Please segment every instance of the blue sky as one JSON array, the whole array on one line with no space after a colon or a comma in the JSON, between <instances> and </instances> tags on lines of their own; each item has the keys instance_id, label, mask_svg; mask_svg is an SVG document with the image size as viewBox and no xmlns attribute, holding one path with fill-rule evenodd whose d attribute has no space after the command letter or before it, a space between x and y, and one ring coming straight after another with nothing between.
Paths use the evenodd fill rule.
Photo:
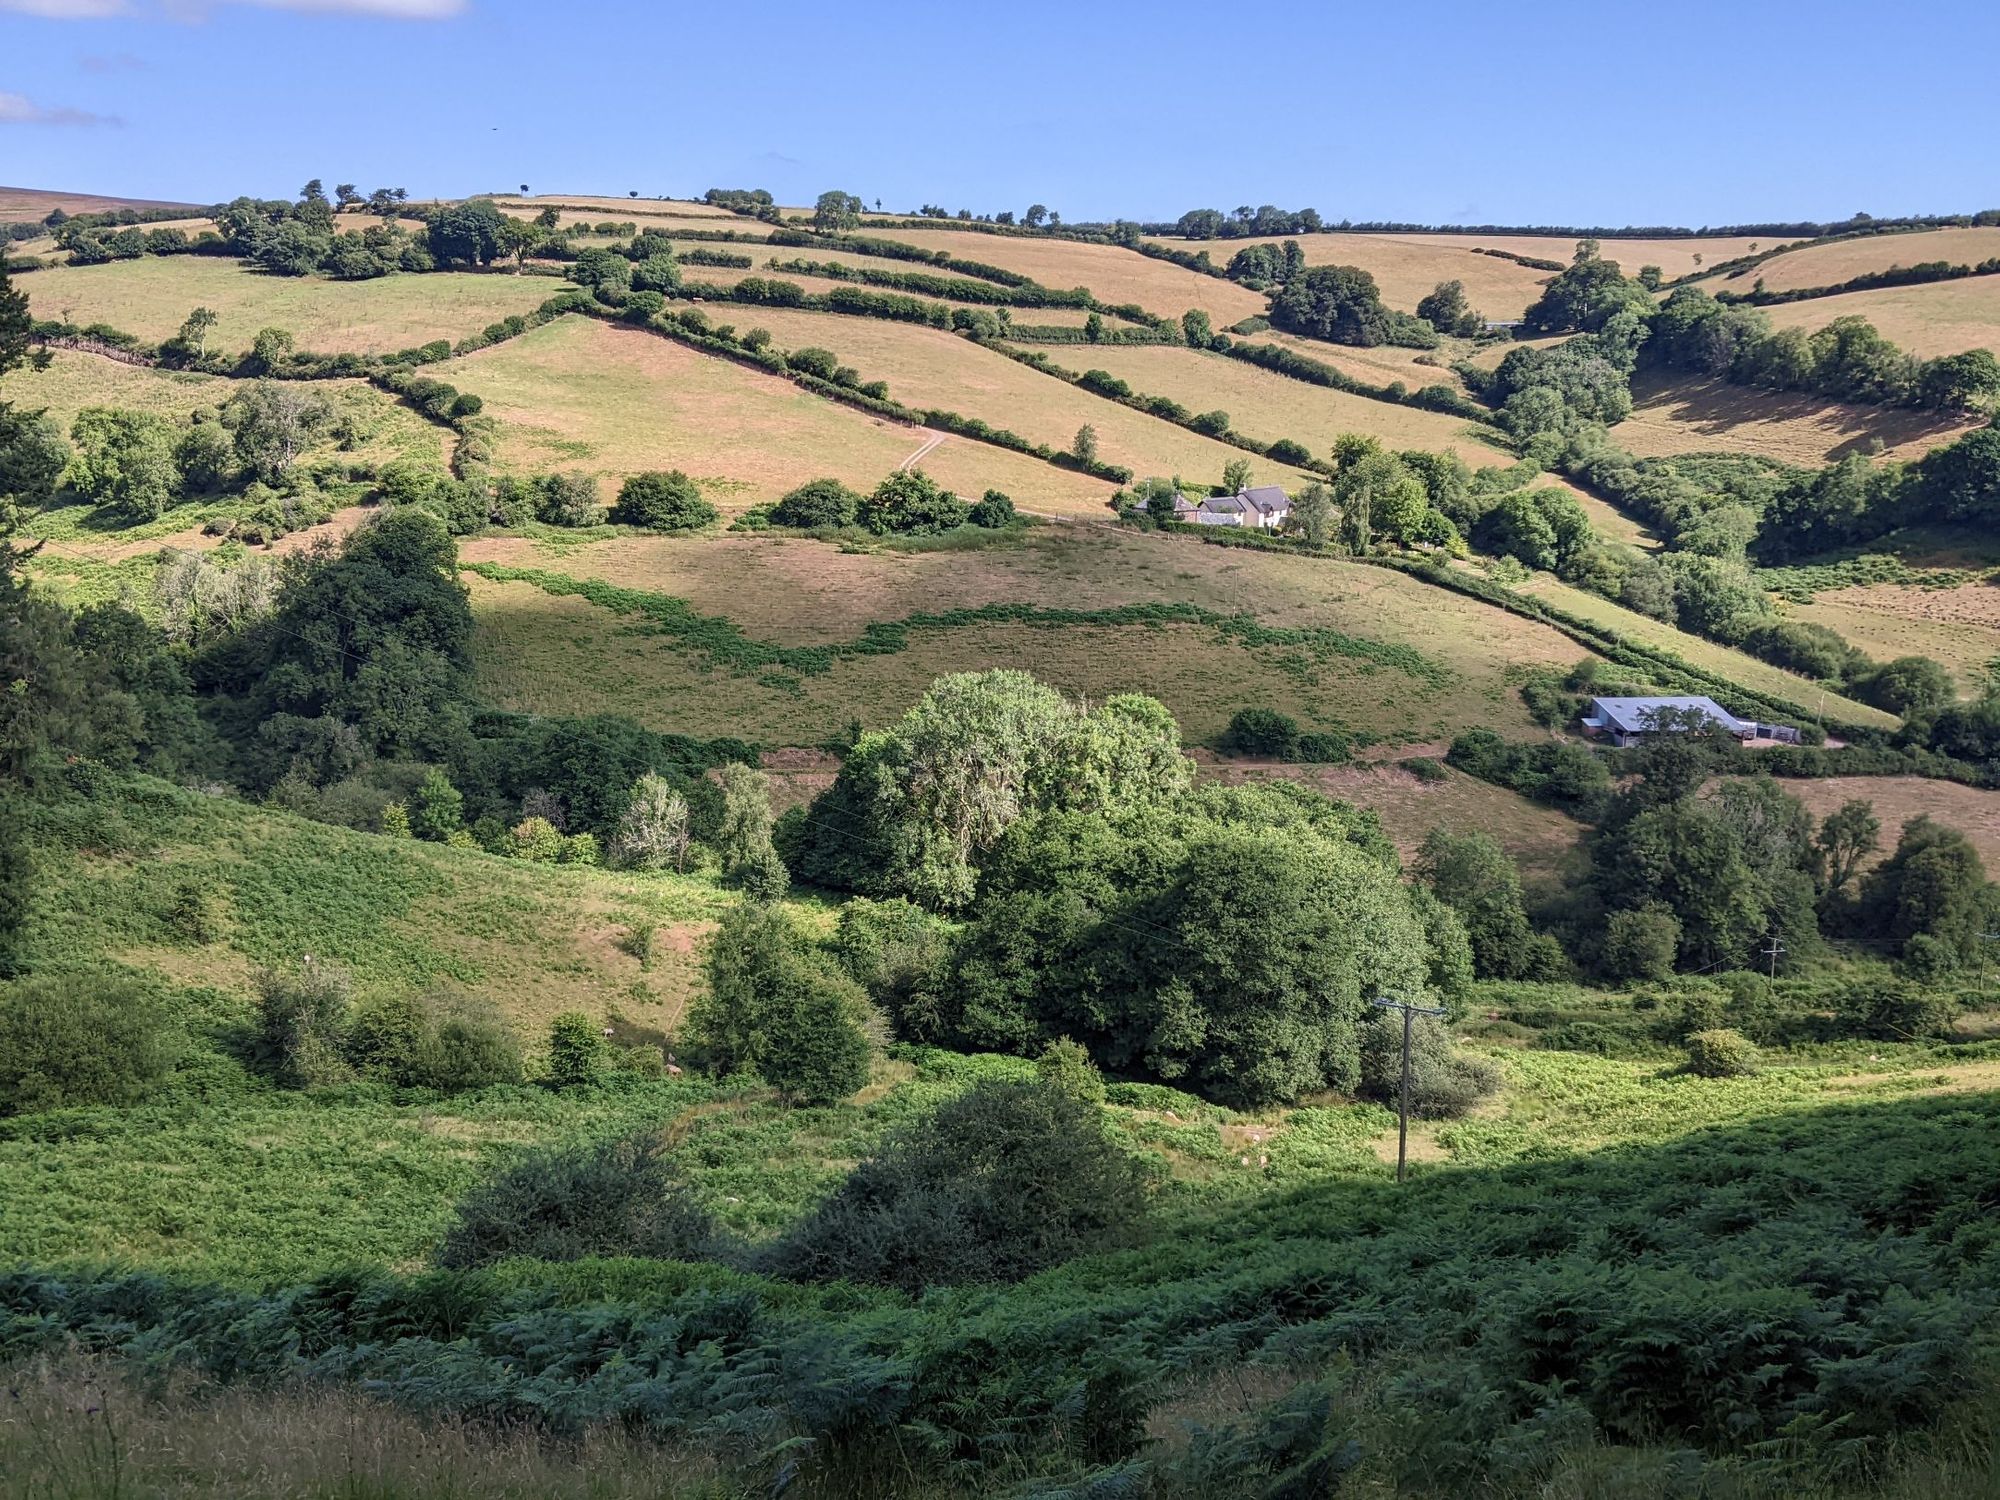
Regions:
<instances>
[{"instance_id":1,"label":"blue sky","mask_svg":"<svg viewBox=\"0 0 2000 1500\"><path fill-rule=\"evenodd\" d=\"M241 192L288 197L309 177L453 196L528 183L538 191L694 195L710 185L764 186L793 203L835 186L905 209L928 199L983 212L1042 201L1072 219L1173 217L1188 207L1272 203L1361 220L1697 224L2000 207L2000 139L1994 99L2000 4L1945 0L1917 11L1856 3L1535 4L1155 3L681 3L665 0L0 0L0 183L208 202Z\"/></svg>"}]
</instances>

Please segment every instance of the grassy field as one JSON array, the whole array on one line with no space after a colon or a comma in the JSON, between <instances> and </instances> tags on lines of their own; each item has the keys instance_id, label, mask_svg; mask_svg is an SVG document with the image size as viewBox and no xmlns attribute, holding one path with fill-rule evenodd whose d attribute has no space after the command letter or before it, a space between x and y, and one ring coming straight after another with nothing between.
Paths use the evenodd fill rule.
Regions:
<instances>
[{"instance_id":1,"label":"grassy field","mask_svg":"<svg viewBox=\"0 0 2000 1500\"><path fill-rule=\"evenodd\" d=\"M106 196L50 190L0 186L0 220L39 220L58 208L70 214L104 211L119 208L186 207L192 213L199 206L168 201Z\"/></svg>"},{"instance_id":2,"label":"grassy field","mask_svg":"<svg viewBox=\"0 0 2000 1500\"><path fill-rule=\"evenodd\" d=\"M84 408L105 406L145 411L180 421L199 408L218 409L239 389L239 383L228 378L136 366L76 351L56 351L47 371L14 371L0 381L0 399L18 403L25 411L44 410L66 429ZM356 461L387 462L399 458L417 458L443 464L447 432L407 409L391 396L355 379L316 382L313 387L334 401L340 416L351 419L361 438L351 452Z\"/></svg>"},{"instance_id":3,"label":"grassy field","mask_svg":"<svg viewBox=\"0 0 2000 1500\"><path fill-rule=\"evenodd\" d=\"M874 231L872 235L1011 270L1058 290L1085 287L1109 304L1135 303L1154 315L1177 317L1193 307L1207 311L1219 327L1266 312L1267 297L1230 281L1204 275L1112 245L1054 239L945 230L912 230L897 228Z\"/></svg>"},{"instance_id":4,"label":"grassy field","mask_svg":"<svg viewBox=\"0 0 2000 1500\"><path fill-rule=\"evenodd\" d=\"M1383 386L1400 382L1410 391L1441 384L1455 391L1464 391L1464 381L1448 366L1467 357L1479 363L1482 347L1450 338L1435 352L1384 346L1365 348L1331 344L1271 329L1244 337L1260 343L1281 345L1369 385ZM1503 353L1512 344L1499 345Z\"/></svg>"},{"instance_id":5,"label":"grassy field","mask_svg":"<svg viewBox=\"0 0 2000 1500\"><path fill-rule=\"evenodd\" d=\"M1780 292L1839 284L1855 277L1938 260L1957 265L1975 265L2000 255L2000 227L1976 227L1875 235L1809 247L1774 257L1744 271L1703 281L1704 287L1744 292L1760 281L1768 291Z\"/></svg>"},{"instance_id":6,"label":"grassy field","mask_svg":"<svg viewBox=\"0 0 2000 1500\"><path fill-rule=\"evenodd\" d=\"M1518 461L1491 430L1445 414L1354 395L1286 377L1224 355L1169 346L1093 346L1050 350L1057 364L1073 370L1101 369L1128 382L1137 393L1167 396L1194 411L1226 410L1236 430L1267 442L1286 437L1303 443L1320 459L1330 458L1335 437L1347 433L1369 433L1391 448L1452 451L1472 467L1505 466Z\"/></svg>"},{"instance_id":7,"label":"grassy field","mask_svg":"<svg viewBox=\"0 0 2000 1500\"><path fill-rule=\"evenodd\" d=\"M1869 800L1881 821L1884 849L1866 863L1872 865L1892 851L1903 823L1924 814L1964 833L1978 850L1990 876L2000 869L2000 793L1927 778L1907 777L1834 777L1785 780L1781 785L1821 818L1853 799Z\"/></svg>"},{"instance_id":8,"label":"grassy field","mask_svg":"<svg viewBox=\"0 0 2000 1500\"><path fill-rule=\"evenodd\" d=\"M1530 665L1573 663L1583 652L1559 634L1456 595L1416 587L1397 575L1362 565L1230 550L1138 533L1042 527L1018 544L968 552L846 554L827 543L763 538L628 539L555 550L507 537L467 543L468 560L526 567L687 600L699 614L725 617L751 639L795 648L856 641L871 624L985 608L982 619L913 628L902 650L837 658L824 673L762 661L743 667L701 657L632 616L521 583L471 578L488 694L506 705L542 712L618 710L657 728L704 734L736 733L770 744L817 745L855 718L874 726L899 715L937 674L1002 665L1023 666L1066 691L1098 698L1126 689L1154 694L1174 710L1191 740L1213 737L1238 707L1266 703L1310 723L1408 743L1434 743L1474 724L1532 733L1513 686ZM1165 603L1191 605L1216 617L1243 615L1286 635L1252 640L1205 623L1036 623L991 615L1013 604L1046 610L1102 611ZM1310 632L1329 631L1420 653L1428 675L1316 646Z\"/></svg>"},{"instance_id":9,"label":"grassy field","mask_svg":"<svg viewBox=\"0 0 2000 1500\"><path fill-rule=\"evenodd\" d=\"M1917 653L1935 658L1952 671L1963 694L1976 694L1984 686L1990 665L2000 658L2000 590L1983 581L1948 589L1931 590L1904 585L1878 584L1831 590L1817 594L1810 604L1789 606L1798 619L1833 628L1859 648L1881 659Z\"/></svg>"},{"instance_id":10,"label":"grassy field","mask_svg":"<svg viewBox=\"0 0 2000 1500\"><path fill-rule=\"evenodd\" d=\"M1757 246L1768 248L1779 241L1771 238L1727 237L1692 237L1660 239L1630 238L1600 238L1600 255L1618 263L1626 275L1635 275L1645 265L1660 265L1664 278L1671 280L1699 270L1695 257L1699 254L1702 265L1712 265L1750 253ZM1572 261L1579 238L1574 236L1439 234L1408 236L1413 242L1469 250L1475 248L1495 249L1567 265Z\"/></svg>"},{"instance_id":11,"label":"grassy field","mask_svg":"<svg viewBox=\"0 0 2000 1500\"><path fill-rule=\"evenodd\" d=\"M1387 305L1408 313L1442 281L1461 280L1471 305L1490 319L1514 319L1537 298L1549 274L1501 258L1471 254L1468 247L1439 243L1412 236L1381 234L1326 233L1295 236L1309 265L1354 265L1373 275ZM1255 245L1281 245L1288 236L1201 241L1160 238L1154 242L1191 253L1207 250L1214 264L1225 266L1239 250Z\"/></svg>"},{"instance_id":12,"label":"grassy field","mask_svg":"<svg viewBox=\"0 0 2000 1500\"><path fill-rule=\"evenodd\" d=\"M925 301L992 313L1002 310L995 304L934 297L921 293L897 293L895 288L874 288L860 282L773 269L771 263L802 255L814 259L812 252L788 250L777 256L765 255L753 246L723 246L727 250L752 254L755 264L749 269L692 264L682 267L687 282L732 287L746 278L779 279L800 287L807 292L820 296L840 288L919 296ZM1089 308L1008 308L1015 322L1080 327L1091 317ZM743 326L760 322L766 309L755 306L721 304L713 311L716 318ZM872 267L906 272L923 269L904 262L841 255L832 258L852 267ZM675 245L678 253L694 247L694 241Z\"/></svg>"},{"instance_id":13,"label":"grassy field","mask_svg":"<svg viewBox=\"0 0 2000 1500\"><path fill-rule=\"evenodd\" d=\"M1218 483L1227 463L1248 456L1259 481L1297 488L1311 477L1299 470L1252 457L1238 449L1061 382L944 330L837 314L760 308L742 309L736 325L768 328L778 348L827 347L867 379L886 379L893 398L920 409L942 408L977 417L1059 450L1067 450L1082 425L1095 427L1101 459L1131 468L1136 475L1183 473L1191 482ZM1099 353L1126 352L1064 345L1050 353L1065 368L1087 368Z\"/></svg>"},{"instance_id":14,"label":"grassy field","mask_svg":"<svg viewBox=\"0 0 2000 1500\"><path fill-rule=\"evenodd\" d=\"M687 348L660 336L567 317L516 339L438 367L440 376L480 395L499 424L496 459L503 470L582 469L599 475L612 489L631 472L679 467L693 475L718 506L737 510L772 499L810 478L830 475L865 490L938 435L882 419L807 393L783 379ZM950 437L923 457L924 470L950 488L975 497L989 487L1001 488L1028 510L1102 517L1112 486L991 445ZM827 337L885 326L864 319L828 319ZM860 354L835 343L845 359Z\"/></svg>"},{"instance_id":15,"label":"grassy field","mask_svg":"<svg viewBox=\"0 0 2000 1500\"><path fill-rule=\"evenodd\" d=\"M1611 432L1612 440L1639 457L1722 451L1751 453L1804 467L1815 467L1856 452L1880 452L1899 459L1913 458L1982 424L1978 419L1909 409L1842 404L1801 393L1764 391L1719 380L1668 376L1650 372L1633 380L1634 412Z\"/></svg>"},{"instance_id":16,"label":"grassy field","mask_svg":"<svg viewBox=\"0 0 2000 1500\"><path fill-rule=\"evenodd\" d=\"M2000 352L2000 275L1843 294L1762 308L1775 327L1816 331L1842 316L1864 316L1889 340L1924 359L1980 347Z\"/></svg>"},{"instance_id":17,"label":"grassy field","mask_svg":"<svg viewBox=\"0 0 2000 1500\"><path fill-rule=\"evenodd\" d=\"M1724 677L1754 691L1766 693L1800 706L1809 715L1823 709L1854 723L1892 728L1899 722L1894 716L1829 691L1823 692L1819 685L1730 648L1685 633L1674 627L1558 581L1553 576L1539 574L1519 589L1522 593L1538 597L1569 612L1615 630L1631 640L1673 651L1691 664Z\"/></svg>"},{"instance_id":18,"label":"grassy field","mask_svg":"<svg viewBox=\"0 0 2000 1500\"><path fill-rule=\"evenodd\" d=\"M80 267L58 267L20 278L34 316L87 324L99 322L155 342L174 336L190 311L202 305L219 314L208 340L211 349L247 350L259 329L275 325L292 332L300 349L318 352L392 352L442 338L456 341L510 314L527 312L563 289L547 278L478 273L440 272L355 282L268 276L230 260L203 256L173 256Z\"/></svg>"},{"instance_id":19,"label":"grassy field","mask_svg":"<svg viewBox=\"0 0 2000 1500\"><path fill-rule=\"evenodd\" d=\"M205 991L224 1012L240 1014L252 999L258 966L293 967L307 953L348 970L361 996L442 985L489 1000L527 1035L539 1035L553 1016L571 1008L657 1030L674 1026L698 979L698 942L731 897L708 878L526 864L444 846L358 833L223 798L177 791L170 802L131 813L150 833L132 852L53 857L37 868L40 887L26 938L39 973L113 965ZM226 915L217 942L191 943L164 916L172 889L190 879L219 894ZM635 924L655 923L654 958L645 966L619 946Z\"/></svg>"},{"instance_id":20,"label":"grassy field","mask_svg":"<svg viewBox=\"0 0 2000 1500\"><path fill-rule=\"evenodd\" d=\"M1585 828L1561 812L1539 805L1516 793L1446 767L1442 781L1426 781L1395 764L1358 764L1343 766L1271 766L1218 757L1204 757L1201 778L1228 784L1273 779L1295 780L1316 787L1327 795L1374 811L1407 864L1432 829L1443 828L1455 834L1477 829L1496 839L1528 879L1553 877L1562 858L1575 848Z\"/></svg>"},{"instance_id":21,"label":"grassy field","mask_svg":"<svg viewBox=\"0 0 2000 1500\"><path fill-rule=\"evenodd\" d=\"M547 203L572 204L589 208L597 220L663 215L719 221L714 227L731 227L732 223L755 229L756 223L726 209L698 200L601 196L554 191L545 195L524 197L507 194L494 195L496 206L512 211L523 211L531 215L540 212Z\"/></svg>"}]
</instances>

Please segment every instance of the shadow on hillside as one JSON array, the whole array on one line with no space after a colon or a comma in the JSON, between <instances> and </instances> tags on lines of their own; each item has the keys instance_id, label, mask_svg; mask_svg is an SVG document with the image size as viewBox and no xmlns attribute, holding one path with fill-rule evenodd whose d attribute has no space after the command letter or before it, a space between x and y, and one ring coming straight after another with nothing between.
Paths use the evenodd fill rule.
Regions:
<instances>
[{"instance_id":1,"label":"shadow on hillside","mask_svg":"<svg viewBox=\"0 0 2000 1500\"><path fill-rule=\"evenodd\" d=\"M1643 375L1632 382L1636 416L1674 421L1705 437L1726 439L1747 422L1810 424L1828 443L1827 461L1870 450L1877 439L1890 450L1910 443L1937 444L1969 425L1963 417L1898 408L1844 404L1807 393L1773 391L1728 383L1716 378L1697 379Z\"/></svg>"}]
</instances>

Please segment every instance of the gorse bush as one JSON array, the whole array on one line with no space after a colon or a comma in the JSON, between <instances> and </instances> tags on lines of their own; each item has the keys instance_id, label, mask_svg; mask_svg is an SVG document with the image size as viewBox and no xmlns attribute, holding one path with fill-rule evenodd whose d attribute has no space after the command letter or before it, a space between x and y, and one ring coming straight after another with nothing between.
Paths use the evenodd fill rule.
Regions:
<instances>
[{"instance_id":1,"label":"gorse bush","mask_svg":"<svg viewBox=\"0 0 2000 1500\"><path fill-rule=\"evenodd\" d=\"M343 1051L353 984L345 971L306 956L294 974L266 969L256 976L261 1005L261 1058L283 1086L307 1088L344 1081L350 1073Z\"/></svg>"},{"instance_id":2,"label":"gorse bush","mask_svg":"<svg viewBox=\"0 0 2000 1500\"><path fill-rule=\"evenodd\" d=\"M185 1041L152 991L126 978L64 975L23 979L0 987L0 1115L98 1104L121 1105L139 1102L167 1078L181 1054Z\"/></svg>"},{"instance_id":3,"label":"gorse bush","mask_svg":"<svg viewBox=\"0 0 2000 1500\"><path fill-rule=\"evenodd\" d=\"M1035 1083L983 1082L894 1134L811 1215L764 1254L763 1261L774 1274L793 1280L843 1280L892 1286L908 1292L972 1281L1014 1281L1089 1251L1132 1239L1142 1228L1147 1206L1148 1172L1110 1138L1099 1107L1079 1091Z\"/></svg>"},{"instance_id":4,"label":"gorse bush","mask_svg":"<svg viewBox=\"0 0 2000 1500\"><path fill-rule=\"evenodd\" d=\"M474 1267L513 1256L565 1262L592 1257L698 1258L715 1252L717 1233L712 1219L679 1179L654 1132L644 1132L612 1140L532 1153L464 1196L436 1254L437 1265L449 1268Z\"/></svg>"},{"instance_id":5,"label":"gorse bush","mask_svg":"<svg viewBox=\"0 0 2000 1500\"><path fill-rule=\"evenodd\" d=\"M1739 1032L1725 1028L1695 1031L1686 1038L1689 1071L1699 1077L1720 1079L1750 1076L1758 1070L1759 1048Z\"/></svg>"}]
</instances>

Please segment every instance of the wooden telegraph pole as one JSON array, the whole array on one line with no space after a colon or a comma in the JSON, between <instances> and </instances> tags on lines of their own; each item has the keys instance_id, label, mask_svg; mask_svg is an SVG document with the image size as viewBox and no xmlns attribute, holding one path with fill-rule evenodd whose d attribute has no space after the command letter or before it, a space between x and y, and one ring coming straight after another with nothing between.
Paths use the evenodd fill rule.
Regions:
<instances>
[{"instance_id":1,"label":"wooden telegraph pole","mask_svg":"<svg viewBox=\"0 0 2000 1500\"><path fill-rule=\"evenodd\" d=\"M1420 1006L1392 996L1379 996L1371 1002L1378 1008L1400 1011L1402 1015L1402 1034L1401 1083L1399 1091L1399 1128L1397 1170L1397 1183L1403 1183L1406 1175L1407 1139L1413 1020L1418 1015L1441 1017L1447 1013L1443 1008Z\"/></svg>"}]
</instances>

